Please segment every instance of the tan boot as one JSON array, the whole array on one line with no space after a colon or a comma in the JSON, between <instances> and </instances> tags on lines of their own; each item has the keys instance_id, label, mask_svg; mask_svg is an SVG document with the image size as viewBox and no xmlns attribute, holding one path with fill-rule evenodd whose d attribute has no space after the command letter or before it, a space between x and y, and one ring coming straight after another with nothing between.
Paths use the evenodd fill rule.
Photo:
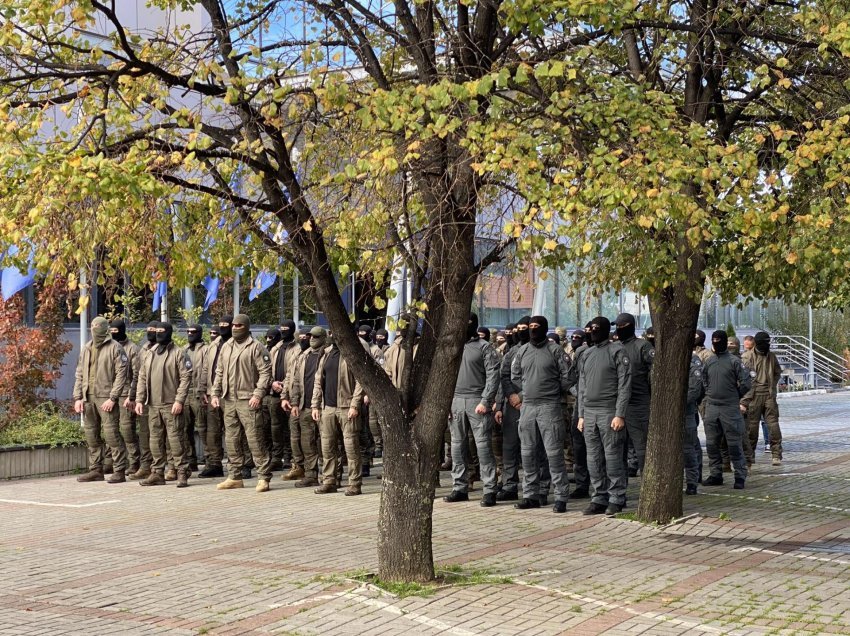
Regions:
<instances>
[{"instance_id":1,"label":"tan boot","mask_svg":"<svg viewBox=\"0 0 850 636\"><path fill-rule=\"evenodd\" d=\"M118 483L122 483L126 482L125 471L114 471L112 475L105 481L108 483L113 484Z\"/></svg>"},{"instance_id":2,"label":"tan boot","mask_svg":"<svg viewBox=\"0 0 850 636\"><path fill-rule=\"evenodd\" d=\"M188 487L188 478L191 473L180 472L182 473L178 473L176 488L183 488Z\"/></svg>"},{"instance_id":3,"label":"tan boot","mask_svg":"<svg viewBox=\"0 0 850 636\"><path fill-rule=\"evenodd\" d=\"M362 494L361 490L361 486L356 486L352 485L347 488L345 492L345 496L356 496Z\"/></svg>"},{"instance_id":4,"label":"tan boot","mask_svg":"<svg viewBox=\"0 0 850 636\"><path fill-rule=\"evenodd\" d=\"M134 480L142 480L148 477L151 473L150 467L141 467L134 473L129 476L129 479Z\"/></svg>"},{"instance_id":5,"label":"tan boot","mask_svg":"<svg viewBox=\"0 0 850 636\"><path fill-rule=\"evenodd\" d=\"M238 489L244 487L243 480L239 479L234 479L228 478L223 482L219 483L216 487L217 490Z\"/></svg>"},{"instance_id":6,"label":"tan boot","mask_svg":"<svg viewBox=\"0 0 850 636\"><path fill-rule=\"evenodd\" d=\"M314 494L327 494L336 493L338 490L337 486L330 484L324 484L314 490Z\"/></svg>"},{"instance_id":7,"label":"tan boot","mask_svg":"<svg viewBox=\"0 0 850 636\"><path fill-rule=\"evenodd\" d=\"M104 473L100 470L92 470L80 476L77 479L77 481L83 483L87 482L102 481L104 480Z\"/></svg>"},{"instance_id":8,"label":"tan boot","mask_svg":"<svg viewBox=\"0 0 850 636\"><path fill-rule=\"evenodd\" d=\"M269 481L264 479L258 479L255 489L256 492L265 492L269 491L270 487L269 485Z\"/></svg>"},{"instance_id":9,"label":"tan boot","mask_svg":"<svg viewBox=\"0 0 850 636\"><path fill-rule=\"evenodd\" d=\"M177 473L176 469L172 468L169 468L165 473L164 477L166 481L172 481L176 480L178 476Z\"/></svg>"},{"instance_id":10,"label":"tan boot","mask_svg":"<svg viewBox=\"0 0 850 636\"><path fill-rule=\"evenodd\" d=\"M162 486L166 485L166 481L162 475L156 472L151 472L151 474L145 479L139 482L141 486Z\"/></svg>"},{"instance_id":11,"label":"tan boot","mask_svg":"<svg viewBox=\"0 0 850 636\"><path fill-rule=\"evenodd\" d=\"M286 481L295 481L303 478L305 474L303 468L299 466L293 465L289 472L283 475L282 479Z\"/></svg>"}]
</instances>

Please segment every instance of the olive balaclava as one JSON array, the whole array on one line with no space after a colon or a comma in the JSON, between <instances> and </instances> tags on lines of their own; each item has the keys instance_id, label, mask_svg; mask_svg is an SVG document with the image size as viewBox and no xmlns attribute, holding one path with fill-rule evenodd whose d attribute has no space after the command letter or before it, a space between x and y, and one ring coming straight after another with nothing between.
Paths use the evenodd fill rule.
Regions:
<instances>
[{"instance_id":1,"label":"olive balaclava","mask_svg":"<svg viewBox=\"0 0 850 636\"><path fill-rule=\"evenodd\" d=\"M127 340L126 331L126 324L122 318L114 318L109 324L109 329L113 339L118 342L122 343Z\"/></svg>"},{"instance_id":2,"label":"olive balaclava","mask_svg":"<svg viewBox=\"0 0 850 636\"><path fill-rule=\"evenodd\" d=\"M168 346L172 341L173 327L170 323L164 322L159 322L157 325L156 339L157 345L157 354L163 354L166 350ZM164 331L159 331L161 329Z\"/></svg>"},{"instance_id":3,"label":"olive balaclava","mask_svg":"<svg viewBox=\"0 0 850 636\"><path fill-rule=\"evenodd\" d=\"M158 325L158 321L152 321L147 324L146 330L146 338L149 344L156 344L156 329Z\"/></svg>"},{"instance_id":4,"label":"olive balaclava","mask_svg":"<svg viewBox=\"0 0 850 636\"><path fill-rule=\"evenodd\" d=\"M528 328L531 319L530 316L523 316L517 323L515 334L517 344L522 345L528 343L530 336Z\"/></svg>"},{"instance_id":5,"label":"olive balaclava","mask_svg":"<svg viewBox=\"0 0 850 636\"><path fill-rule=\"evenodd\" d=\"M91 330L92 340L95 347L99 348L111 339L111 335L108 321L102 317L95 317L91 324Z\"/></svg>"},{"instance_id":6,"label":"olive balaclava","mask_svg":"<svg viewBox=\"0 0 850 636\"><path fill-rule=\"evenodd\" d=\"M281 341L282 335L279 329L272 327L267 330L266 335L266 347L270 350L277 344Z\"/></svg>"},{"instance_id":7,"label":"olive balaclava","mask_svg":"<svg viewBox=\"0 0 850 636\"><path fill-rule=\"evenodd\" d=\"M610 336L610 321L606 318L602 316L599 316L590 321L590 337L593 344L598 345L607 341Z\"/></svg>"},{"instance_id":8,"label":"olive balaclava","mask_svg":"<svg viewBox=\"0 0 850 636\"><path fill-rule=\"evenodd\" d=\"M529 327L529 341L534 345L539 347L540 346L547 342L548 327L548 320L543 316L534 316L530 318L529 324L537 324L537 327Z\"/></svg>"},{"instance_id":9,"label":"olive balaclava","mask_svg":"<svg viewBox=\"0 0 850 636\"><path fill-rule=\"evenodd\" d=\"M225 316L219 319L219 328L220 336L222 343L227 342L232 336L232 324L233 320L232 316Z\"/></svg>"},{"instance_id":10,"label":"olive balaclava","mask_svg":"<svg viewBox=\"0 0 850 636\"><path fill-rule=\"evenodd\" d=\"M325 347L327 339L327 333L323 327L313 327L310 332L309 347L317 351L322 349Z\"/></svg>"},{"instance_id":11,"label":"olive balaclava","mask_svg":"<svg viewBox=\"0 0 850 636\"><path fill-rule=\"evenodd\" d=\"M388 340L388 331L385 329L378 329L375 333L375 342L380 348L387 344Z\"/></svg>"},{"instance_id":12,"label":"olive balaclava","mask_svg":"<svg viewBox=\"0 0 850 636\"><path fill-rule=\"evenodd\" d=\"M700 346L705 347L706 336L705 332L701 330L696 330L695 335L694 342L695 346Z\"/></svg>"},{"instance_id":13,"label":"olive balaclava","mask_svg":"<svg viewBox=\"0 0 850 636\"><path fill-rule=\"evenodd\" d=\"M250 334L250 318L245 314L238 314L233 318L232 334L235 341L241 343L246 341Z\"/></svg>"},{"instance_id":14,"label":"olive balaclava","mask_svg":"<svg viewBox=\"0 0 850 636\"><path fill-rule=\"evenodd\" d=\"M715 353L719 354L727 352L728 342L728 336L725 330L718 330L713 332L711 337L712 347Z\"/></svg>"},{"instance_id":15,"label":"olive balaclava","mask_svg":"<svg viewBox=\"0 0 850 636\"><path fill-rule=\"evenodd\" d=\"M763 331L755 333L754 339L755 343L754 349L759 353L765 355L769 352L770 346L770 338L769 334Z\"/></svg>"},{"instance_id":16,"label":"olive balaclava","mask_svg":"<svg viewBox=\"0 0 850 636\"><path fill-rule=\"evenodd\" d=\"M632 314L626 313L622 313L615 319L616 333L620 342L628 340L635 337L635 318Z\"/></svg>"},{"instance_id":17,"label":"olive balaclava","mask_svg":"<svg viewBox=\"0 0 850 636\"><path fill-rule=\"evenodd\" d=\"M195 346L203 342L203 328L199 325L195 324L187 325L187 340L189 344L191 349L194 350Z\"/></svg>"},{"instance_id":18,"label":"olive balaclava","mask_svg":"<svg viewBox=\"0 0 850 636\"><path fill-rule=\"evenodd\" d=\"M295 338L296 332L296 323L292 320L285 320L281 323L280 328L281 338L282 342L287 343L293 342Z\"/></svg>"}]
</instances>

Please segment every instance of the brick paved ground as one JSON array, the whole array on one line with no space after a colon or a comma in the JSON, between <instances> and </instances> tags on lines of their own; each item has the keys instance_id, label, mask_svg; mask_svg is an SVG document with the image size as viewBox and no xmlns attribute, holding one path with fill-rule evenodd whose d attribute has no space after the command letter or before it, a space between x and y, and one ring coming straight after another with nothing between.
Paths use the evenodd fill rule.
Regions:
<instances>
[{"instance_id":1,"label":"brick paved ground","mask_svg":"<svg viewBox=\"0 0 850 636\"><path fill-rule=\"evenodd\" d=\"M567 515L553 515L549 509L521 512L506 504L490 510L478 507L479 489L469 504L434 503L434 551L442 566L462 566L464 573L484 569L513 581L441 588L427 597L398 598L346 578L352 571L375 569L375 529L381 481L369 479L363 497L316 496L275 480L271 493L259 494L250 489L217 493L212 482L194 479L190 489L141 488L136 484L77 484L72 477L0 483L0 634L341 634L450 634L458 636L493 634L850 634L850 394L785 399L781 404L787 461L776 469L762 452L745 491L733 491L729 485L686 500L687 521L665 529L650 528L625 519L583 518L573 502ZM637 498L638 484L632 484L629 499Z\"/></svg>"}]
</instances>

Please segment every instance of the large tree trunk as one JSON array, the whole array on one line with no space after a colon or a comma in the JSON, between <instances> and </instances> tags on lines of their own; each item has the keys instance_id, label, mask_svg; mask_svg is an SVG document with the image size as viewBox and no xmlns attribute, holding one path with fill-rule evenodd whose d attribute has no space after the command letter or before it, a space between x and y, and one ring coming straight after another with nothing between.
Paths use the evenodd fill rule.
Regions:
<instances>
[{"instance_id":1,"label":"large tree trunk","mask_svg":"<svg viewBox=\"0 0 850 636\"><path fill-rule=\"evenodd\" d=\"M638 517L643 522L669 523L673 519L682 515L683 439L688 374L700 306L698 299L703 285L703 258L687 247L679 258L679 268L684 278L679 284L663 289L659 293L650 295L650 306L656 337L656 349L652 373L651 414L645 466L642 479Z\"/></svg>"}]
</instances>

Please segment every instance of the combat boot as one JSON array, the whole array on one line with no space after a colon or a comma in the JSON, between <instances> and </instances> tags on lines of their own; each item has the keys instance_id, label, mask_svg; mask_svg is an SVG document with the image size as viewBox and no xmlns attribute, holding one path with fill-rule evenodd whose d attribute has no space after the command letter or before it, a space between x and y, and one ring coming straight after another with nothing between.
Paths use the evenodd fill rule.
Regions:
<instances>
[{"instance_id":1,"label":"combat boot","mask_svg":"<svg viewBox=\"0 0 850 636\"><path fill-rule=\"evenodd\" d=\"M178 476L177 473L176 469L172 468L167 468L169 469L165 472L164 477L166 481L172 481L176 480Z\"/></svg>"},{"instance_id":2,"label":"combat boot","mask_svg":"<svg viewBox=\"0 0 850 636\"><path fill-rule=\"evenodd\" d=\"M356 486L352 485L347 488L345 492L345 496L356 496L362 494L361 486Z\"/></svg>"},{"instance_id":3,"label":"combat boot","mask_svg":"<svg viewBox=\"0 0 850 636\"><path fill-rule=\"evenodd\" d=\"M80 476L77 479L77 481L82 483L86 482L103 481L105 476L101 470L92 470Z\"/></svg>"},{"instance_id":4,"label":"combat boot","mask_svg":"<svg viewBox=\"0 0 850 636\"><path fill-rule=\"evenodd\" d=\"M184 488L189 486L188 482L188 478L190 473L179 472L177 477L177 481L176 488Z\"/></svg>"},{"instance_id":5,"label":"combat boot","mask_svg":"<svg viewBox=\"0 0 850 636\"><path fill-rule=\"evenodd\" d=\"M219 483L216 487L217 490L237 489L245 487L242 479L232 479L228 477L224 482Z\"/></svg>"},{"instance_id":6,"label":"combat boot","mask_svg":"<svg viewBox=\"0 0 850 636\"><path fill-rule=\"evenodd\" d=\"M166 481L162 475L156 472L151 472L149 476L145 479L139 482L141 486L161 486L166 485Z\"/></svg>"},{"instance_id":7,"label":"combat boot","mask_svg":"<svg viewBox=\"0 0 850 636\"><path fill-rule=\"evenodd\" d=\"M264 479L258 479L255 489L256 492L268 492L270 488L269 485L269 481Z\"/></svg>"},{"instance_id":8,"label":"combat boot","mask_svg":"<svg viewBox=\"0 0 850 636\"><path fill-rule=\"evenodd\" d=\"M224 477L224 474L222 466L211 466L207 465L197 476L201 478Z\"/></svg>"},{"instance_id":9,"label":"combat boot","mask_svg":"<svg viewBox=\"0 0 850 636\"><path fill-rule=\"evenodd\" d=\"M148 477L151 473L150 468L142 466L134 473L129 476L129 479L134 480L142 480Z\"/></svg>"},{"instance_id":10,"label":"combat boot","mask_svg":"<svg viewBox=\"0 0 850 636\"><path fill-rule=\"evenodd\" d=\"M295 481L303 478L305 473L302 467L295 465L289 470L289 472L283 475L282 479L286 481Z\"/></svg>"},{"instance_id":11,"label":"combat boot","mask_svg":"<svg viewBox=\"0 0 850 636\"><path fill-rule=\"evenodd\" d=\"M105 481L111 484L118 483L122 483L126 482L126 478L124 470L117 470Z\"/></svg>"},{"instance_id":12,"label":"combat boot","mask_svg":"<svg viewBox=\"0 0 850 636\"><path fill-rule=\"evenodd\" d=\"M104 464L103 471L102 471L104 475L112 474L113 472L113 466L110 462L109 464L105 463Z\"/></svg>"},{"instance_id":13,"label":"combat boot","mask_svg":"<svg viewBox=\"0 0 850 636\"><path fill-rule=\"evenodd\" d=\"M273 459L271 463L270 470L273 471L278 471L283 470L283 460L281 459Z\"/></svg>"},{"instance_id":14,"label":"combat boot","mask_svg":"<svg viewBox=\"0 0 850 636\"><path fill-rule=\"evenodd\" d=\"M295 483L295 488L300 488L316 486L320 485L317 479L309 477L305 477Z\"/></svg>"},{"instance_id":15,"label":"combat boot","mask_svg":"<svg viewBox=\"0 0 850 636\"><path fill-rule=\"evenodd\" d=\"M327 494L336 493L338 490L337 486L330 484L323 484L314 490L314 494Z\"/></svg>"}]
</instances>

